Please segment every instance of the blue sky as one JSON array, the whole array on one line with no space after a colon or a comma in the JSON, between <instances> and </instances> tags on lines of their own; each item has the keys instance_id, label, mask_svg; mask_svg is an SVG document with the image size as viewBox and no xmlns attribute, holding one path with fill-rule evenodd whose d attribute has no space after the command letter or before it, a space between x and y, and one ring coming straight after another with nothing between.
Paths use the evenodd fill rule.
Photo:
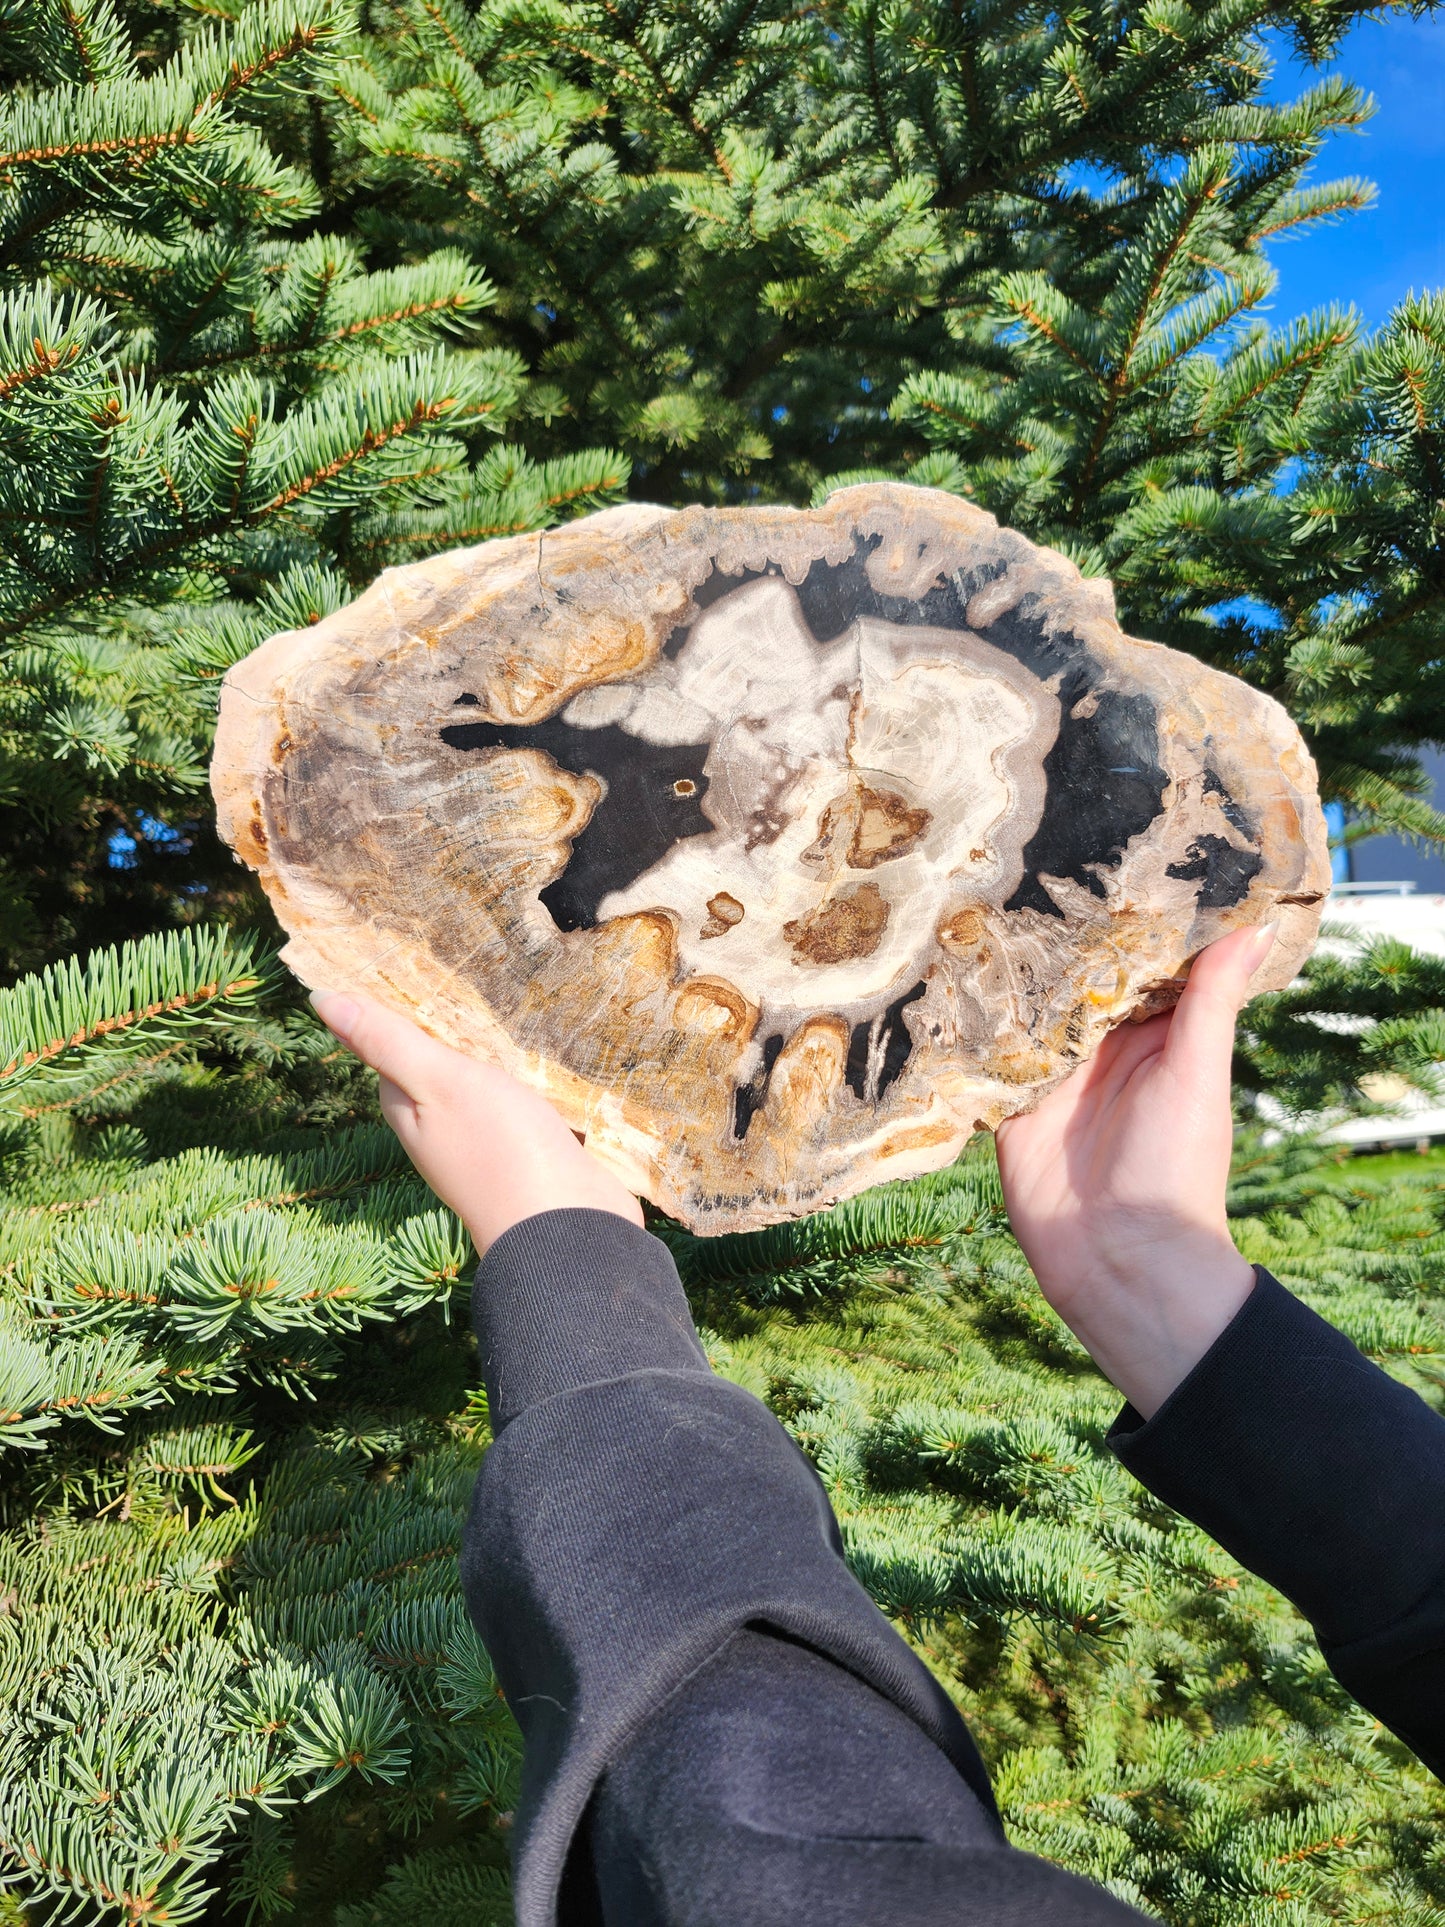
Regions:
<instances>
[{"instance_id":1,"label":"blue sky","mask_svg":"<svg viewBox=\"0 0 1445 1927\"><path fill-rule=\"evenodd\" d=\"M1369 327L1380 326L1405 294L1445 288L1445 12L1415 21L1404 15L1363 22L1346 36L1337 59L1319 70L1281 56L1270 91L1276 99L1291 98L1331 71L1340 73L1374 96L1377 112L1362 130L1333 136L1311 172L1317 182L1357 175L1375 183L1376 199L1369 209L1277 241L1269 253L1279 281L1265 315L1277 327L1333 302L1356 307ZM1390 837L1378 837L1354 846L1354 872L1357 880L1413 880L1420 889L1445 894L1445 852L1417 850ZM1445 809L1445 752L1427 752L1423 759L1435 783L1434 804Z\"/></svg>"},{"instance_id":2,"label":"blue sky","mask_svg":"<svg viewBox=\"0 0 1445 1927\"><path fill-rule=\"evenodd\" d=\"M1282 45L1269 93L1276 99L1290 99L1333 72L1353 81L1375 100L1376 112L1360 131L1340 133L1329 140L1309 176L1318 183L1353 176L1374 182L1377 197L1368 209L1277 240L1268 252L1279 282L1263 314L1274 327L1285 328L1297 317L1335 303L1356 308L1369 328L1381 326L1405 295L1445 289L1445 4L1437 18L1412 19L1403 14L1364 22L1347 34L1337 59L1317 70L1285 56ZM1354 877L1360 881L1413 881L1419 889L1445 894L1445 850L1419 850L1382 835L1353 846ZM1439 748L1421 757L1434 783L1433 803L1445 810L1445 734ZM1103 186L1108 176L1081 168L1079 179Z\"/></svg>"},{"instance_id":3,"label":"blue sky","mask_svg":"<svg viewBox=\"0 0 1445 1927\"><path fill-rule=\"evenodd\" d=\"M1375 95L1378 112L1361 132L1333 136L1313 171L1317 181L1359 174L1375 182L1378 197L1371 209L1280 242L1270 253L1280 281L1269 315L1277 326L1332 300L1353 303L1372 326L1381 323L1404 293L1445 287L1445 15L1415 21L1403 16L1365 22L1347 35L1338 58L1322 72L1337 71ZM1278 97L1289 97L1313 81L1316 70L1281 59L1271 91Z\"/></svg>"},{"instance_id":4,"label":"blue sky","mask_svg":"<svg viewBox=\"0 0 1445 1927\"><path fill-rule=\"evenodd\" d=\"M1270 253L1280 281L1268 313L1275 326L1332 301L1354 304L1369 325L1380 325L1404 294L1445 287L1445 16L1429 19L1392 18L1365 22L1346 37L1339 58L1323 71L1338 71L1374 95L1378 111L1361 132L1333 136L1312 173L1317 181L1357 174L1375 182L1378 198L1369 210L1281 241ZM1361 880L1412 880L1420 890L1445 892L1445 854L1418 850L1387 836L1354 846L1354 875ZM1271 92L1284 99L1310 85L1316 70L1281 60ZM1424 756L1435 782L1435 806L1445 806L1445 756L1437 752Z\"/></svg>"}]
</instances>

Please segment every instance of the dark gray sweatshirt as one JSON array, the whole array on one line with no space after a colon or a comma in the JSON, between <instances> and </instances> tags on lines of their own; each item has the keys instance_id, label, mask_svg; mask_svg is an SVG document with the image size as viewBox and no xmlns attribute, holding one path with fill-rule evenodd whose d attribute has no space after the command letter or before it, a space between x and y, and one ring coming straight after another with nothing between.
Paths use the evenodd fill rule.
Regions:
<instances>
[{"instance_id":1,"label":"dark gray sweatshirt","mask_svg":"<svg viewBox=\"0 0 1445 1927\"><path fill-rule=\"evenodd\" d=\"M611 1213L563 1209L526 1220L494 1244L479 1270L472 1304L496 1436L477 1486L461 1566L468 1602L525 1739L523 1789L514 1831L518 1927L984 1927L1100 1927L1144 1918L1108 1893L1006 1844L981 1760L955 1708L848 1571L825 1492L804 1455L759 1400L709 1371L667 1248ZM1327 1661L1346 1688L1439 1772L1445 1741L1445 1422L1261 1270L1251 1297L1203 1361L1149 1423L1126 1406L1109 1441L1131 1472L1292 1600L1314 1625Z\"/></svg>"}]
</instances>

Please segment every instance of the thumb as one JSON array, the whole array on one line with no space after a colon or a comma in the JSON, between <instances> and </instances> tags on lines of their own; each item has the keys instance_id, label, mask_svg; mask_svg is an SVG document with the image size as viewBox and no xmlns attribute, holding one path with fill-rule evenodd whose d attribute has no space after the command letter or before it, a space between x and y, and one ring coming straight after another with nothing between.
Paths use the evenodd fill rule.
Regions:
<instances>
[{"instance_id":1,"label":"thumb","mask_svg":"<svg viewBox=\"0 0 1445 1927\"><path fill-rule=\"evenodd\" d=\"M436 1040L408 1019L372 1001L329 991L312 992L311 1004L326 1027L363 1062L398 1087L405 1096L418 1102L442 1088L454 1070L459 1054Z\"/></svg>"},{"instance_id":2,"label":"thumb","mask_svg":"<svg viewBox=\"0 0 1445 1927\"><path fill-rule=\"evenodd\" d=\"M1274 943L1277 924L1236 930L1203 950L1193 961L1186 987L1171 1020L1163 1058L1170 1069L1190 1080L1220 1073L1227 1083L1237 1015L1247 996L1251 977L1263 965Z\"/></svg>"}]
</instances>

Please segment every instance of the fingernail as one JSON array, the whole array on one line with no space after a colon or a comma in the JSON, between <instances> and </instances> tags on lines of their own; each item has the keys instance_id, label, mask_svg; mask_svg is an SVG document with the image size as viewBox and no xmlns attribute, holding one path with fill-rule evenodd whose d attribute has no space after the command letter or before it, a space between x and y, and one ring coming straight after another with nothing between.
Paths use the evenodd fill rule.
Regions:
<instances>
[{"instance_id":1,"label":"fingernail","mask_svg":"<svg viewBox=\"0 0 1445 1927\"><path fill-rule=\"evenodd\" d=\"M1278 928L1278 921L1272 921L1267 925L1257 928L1254 933L1254 941L1250 951L1250 964L1251 974L1263 965L1273 946Z\"/></svg>"},{"instance_id":2,"label":"fingernail","mask_svg":"<svg viewBox=\"0 0 1445 1927\"><path fill-rule=\"evenodd\" d=\"M361 1006L353 999L325 989L310 992L310 1000L322 1022L342 1041L346 1041L361 1012Z\"/></svg>"}]
</instances>

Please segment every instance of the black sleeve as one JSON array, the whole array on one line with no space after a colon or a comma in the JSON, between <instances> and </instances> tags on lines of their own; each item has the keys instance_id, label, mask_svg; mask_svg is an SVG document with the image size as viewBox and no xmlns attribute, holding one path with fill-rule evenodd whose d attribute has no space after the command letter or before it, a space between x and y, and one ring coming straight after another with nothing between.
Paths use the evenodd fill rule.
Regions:
<instances>
[{"instance_id":1,"label":"black sleeve","mask_svg":"<svg viewBox=\"0 0 1445 1927\"><path fill-rule=\"evenodd\" d=\"M523 1789L513 1832L518 1927L777 1927L856 1927L905 1918L918 1927L1119 1927L1142 1918L1119 1901L1058 1869L1006 1848L981 1760L951 1702L849 1573L824 1490L805 1457L760 1402L708 1370L669 1254L658 1241L608 1213L559 1210L525 1221L496 1242L479 1270L473 1306L496 1435L479 1480L463 1552L463 1587L524 1737Z\"/></svg>"},{"instance_id":2,"label":"black sleeve","mask_svg":"<svg viewBox=\"0 0 1445 1927\"><path fill-rule=\"evenodd\" d=\"M1110 1432L1110 1444L1129 1470L1162 1499L1205 1529L1242 1564L1281 1590L1310 1621L1331 1670L1351 1694L1414 1750L1431 1769L1445 1777L1445 1419L1363 1356L1351 1342L1258 1267L1254 1292L1203 1360L1147 1424L1128 1406Z\"/></svg>"}]
</instances>

